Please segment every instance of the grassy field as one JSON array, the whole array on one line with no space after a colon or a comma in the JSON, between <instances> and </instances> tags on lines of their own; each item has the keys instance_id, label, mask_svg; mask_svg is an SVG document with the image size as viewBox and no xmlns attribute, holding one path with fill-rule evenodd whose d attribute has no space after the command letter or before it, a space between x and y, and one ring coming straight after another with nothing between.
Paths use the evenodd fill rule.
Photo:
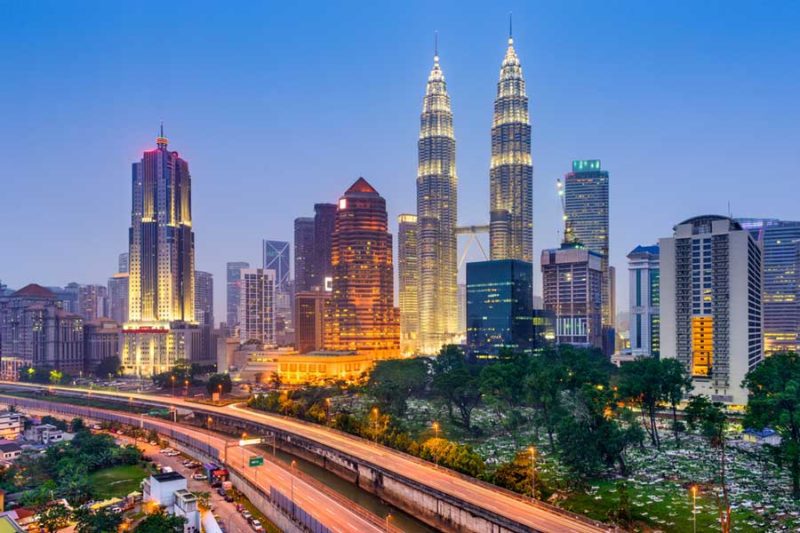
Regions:
<instances>
[{"instance_id":1,"label":"grassy field","mask_svg":"<svg viewBox=\"0 0 800 533\"><path fill-rule=\"evenodd\" d=\"M97 499L105 499L115 497L126 497L129 493L140 490L140 481L145 478L147 474L144 468L138 465L124 465L96 471L90 475L90 482L93 496Z\"/></svg>"}]
</instances>

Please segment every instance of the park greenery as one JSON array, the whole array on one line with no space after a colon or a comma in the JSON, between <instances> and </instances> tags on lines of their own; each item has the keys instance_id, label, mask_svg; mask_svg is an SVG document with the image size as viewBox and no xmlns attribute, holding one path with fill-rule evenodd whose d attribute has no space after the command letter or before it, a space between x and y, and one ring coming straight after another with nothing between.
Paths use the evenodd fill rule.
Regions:
<instances>
[{"instance_id":1,"label":"park greenery","mask_svg":"<svg viewBox=\"0 0 800 533\"><path fill-rule=\"evenodd\" d=\"M634 529L682 523L674 508L693 486L706 507L700 520L729 531L734 520L764 527L762 519L732 503L732 485L743 485L747 471L734 463L752 460L770 471L778 484L784 472L790 472L795 497L800 480L800 361L795 354L774 354L747 376L752 399L744 420L704 396L692 396L691 382L678 360L640 359L616 368L597 351L566 346L547 349L533 356L505 352L492 360L470 360L456 347L448 346L436 358L413 358L377 362L372 372L357 384L334 382L256 395L250 399L250 407L312 421L368 439L529 496L535 486L536 497ZM746 427L776 429L784 439L780 447L748 450L731 449L726 443L743 421ZM632 482L640 478L650 479L654 476L673 492L652 496L663 502L664 524L636 508L648 483ZM674 468L691 457L686 476L668 471L655 475L652 470ZM742 489L735 497L747 502ZM595 493L591 500L582 495Z\"/></svg>"}]
</instances>

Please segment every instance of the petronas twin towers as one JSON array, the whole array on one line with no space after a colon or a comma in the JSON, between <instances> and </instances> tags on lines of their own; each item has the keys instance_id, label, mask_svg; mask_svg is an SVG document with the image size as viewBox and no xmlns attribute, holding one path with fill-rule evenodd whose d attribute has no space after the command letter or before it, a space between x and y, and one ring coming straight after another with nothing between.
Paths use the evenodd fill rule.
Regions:
<instances>
[{"instance_id":1,"label":"petronas twin towers","mask_svg":"<svg viewBox=\"0 0 800 533\"><path fill-rule=\"evenodd\" d=\"M402 322L417 331L401 331L401 338L406 340L404 351L434 354L445 344L452 341L458 334L457 276L458 272L457 243L457 184L453 116L444 76L440 65L437 47L423 102L418 151L416 241L416 276L401 275L401 280L415 278L418 288L416 293L417 317ZM519 259L530 262L533 255L531 129L528 112L528 103L520 63L513 46L513 40L509 37L508 48L501 67L491 133L490 195L490 246L492 259ZM401 313L414 313L408 303L401 301ZM404 260L400 257L400 269L404 269Z\"/></svg>"}]
</instances>

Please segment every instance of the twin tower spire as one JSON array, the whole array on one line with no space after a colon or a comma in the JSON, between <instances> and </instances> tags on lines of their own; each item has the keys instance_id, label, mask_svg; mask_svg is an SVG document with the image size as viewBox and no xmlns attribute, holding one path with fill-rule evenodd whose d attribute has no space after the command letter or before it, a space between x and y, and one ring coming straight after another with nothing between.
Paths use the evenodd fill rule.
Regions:
<instances>
[{"instance_id":1,"label":"twin tower spire","mask_svg":"<svg viewBox=\"0 0 800 533\"><path fill-rule=\"evenodd\" d=\"M458 333L457 277L458 273L457 242L457 178L455 158L456 153L452 110L443 72L440 65L437 32L434 45L434 63L429 75L421 113L418 146L416 254L418 288L416 292L418 315L410 322L419 328L414 350L426 354L436 354L442 345L453 342ZM510 19L508 47L501 66L491 132L490 203L489 221L491 258L532 261L532 173L528 103L520 63L513 46L512 28ZM413 332L401 332L402 339L414 337Z\"/></svg>"}]
</instances>

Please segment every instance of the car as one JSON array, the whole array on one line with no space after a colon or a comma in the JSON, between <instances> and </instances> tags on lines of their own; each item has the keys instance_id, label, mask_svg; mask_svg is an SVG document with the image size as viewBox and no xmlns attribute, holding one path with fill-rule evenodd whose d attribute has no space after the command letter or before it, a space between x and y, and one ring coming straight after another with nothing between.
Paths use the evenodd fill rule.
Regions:
<instances>
[{"instance_id":1,"label":"car","mask_svg":"<svg viewBox=\"0 0 800 533\"><path fill-rule=\"evenodd\" d=\"M228 493L227 492L224 496L224 500L229 503L230 503L234 502L234 498Z\"/></svg>"},{"instance_id":2,"label":"car","mask_svg":"<svg viewBox=\"0 0 800 533\"><path fill-rule=\"evenodd\" d=\"M153 446L157 446L158 444L158 442L156 441L149 441L149 445Z\"/></svg>"},{"instance_id":3,"label":"car","mask_svg":"<svg viewBox=\"0 0 800 533\"><path fill-rule=\"evenodd\" d=\"M238 512L242 513L240 512L244 511L244 506L241 504L237 503L235 507L237 512Z\"/></svg>"},{"instance_id":4,"label":"car","mask_svg":"<svg viewBox=\"0 0 800 533\"><path fill-rule=\"evenodd\" d=\"M241 513L242 517L246 519L249 522L252 518L252 514L248 511L247 510L243 510Z\"/></svg>"},{"instance_id":5,"label":"car","mask_svg":"<svg viewBox=\"0 0 800 533\"><path fill-rule=\"evenodd\" d=\"M168 452L164 455L166 455L169 457L175 457L180 455L180 452L174 450L169 452Z\"/></svg>"},{"instance_id":6,"label":"car","mask_svg":"<svg viewBox=\"0 0 800 533\"><path fill-rule=\"evenodd\" d=\"M259 532L264 531L263 526L262 526L260 521L256 519L254 519L250 521L251 528L255 531Z\"/></svg>"},{"instance_id":7,"label":"car","mask_svg":"<svg viewBox=\"0 0 800 533\"><path fill-rule=\"evenodd\" d=\"M199 481L204 481L208 479L207 475L203 473L194 473L196 474L192 475L192 479Z\"/></svg>"},{"instance_id":8,"label":"car","mask_svg":"<svg viewBox=\"0 0 800 533\"><path fill-rule=\"evenodd\" d=\"M190 466L194 463L190 460L184 460L182 463L183 466L187 468L192 467Z\"/></svg>"},{"instance_id":9,"label":"car","mask_svg":"<svg viewBox=\"0 0 800 533\"><path fill-rule=\"evenodd\" d=\"M165 454L169 453L174 450L171 448L164 448L160 450L159 451L160 454Z\"/></svg>"},{"instance_id":10,"label":"car","mask_svg":"<svg viewBox=\"0 0 800 533\"><path fill-rule=\"evenodd\" d=\"M221 488L217 489L217 492L219 495L224 497L227 494L224 488L219 487Z\"/></svg>"},{"instance_id":11,"label":"car","mask_svg":"<svg viewBox=\"0 0 800 533\"><path fill-rule=\"evenodd\" d=\"M165 466L162 468L162 473L173 473L174 471L173 467Z\"/></svg>"}]
</instances>

